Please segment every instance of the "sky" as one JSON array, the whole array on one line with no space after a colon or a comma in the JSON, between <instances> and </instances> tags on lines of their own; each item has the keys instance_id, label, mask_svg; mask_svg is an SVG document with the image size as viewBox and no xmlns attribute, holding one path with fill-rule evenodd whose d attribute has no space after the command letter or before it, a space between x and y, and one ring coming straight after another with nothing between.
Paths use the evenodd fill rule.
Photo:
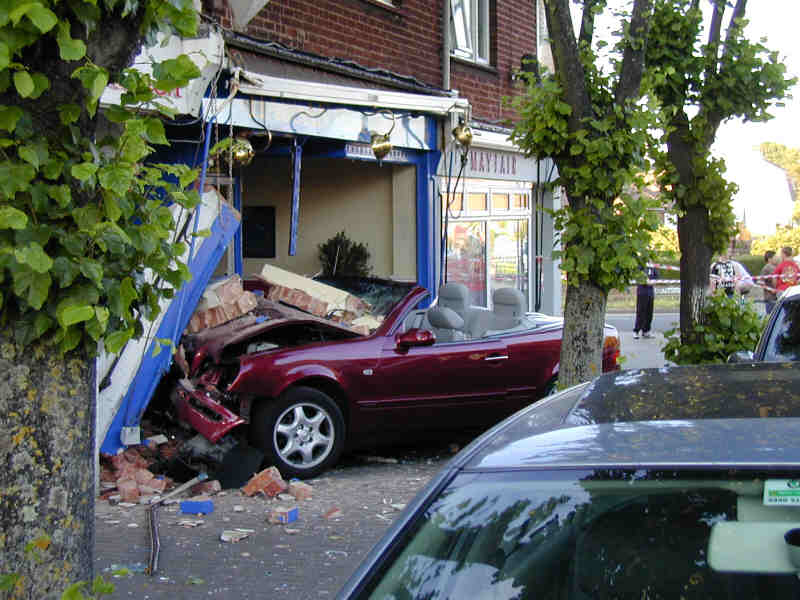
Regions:
<instances>
[{"instance_id":1,"label":"sky","mask_svg":"<svg viewBox=\"0 0 800 600\"><path fill-rule=\"evenodd\" d=\"M793 206L784 172L763 160L758 149L760 143L770 141L796 148L800 147L800 85L795 85L791 92L796 97L786 101L786 107L775 107L771 112L775 118L765 123L746 123L731 121L721 125L712 151L726 160L726 177L740 188L733 201L735 214L739 220L743 220L753 235L767 235L774 232L776 223L789 224ZM767 37L766 47L778 51L790 75L800 78L800 0L752 0L748 4L747 16L750 22L746 30L747 38L757 41L762 35Z\"/></svg>"}]
</instances>

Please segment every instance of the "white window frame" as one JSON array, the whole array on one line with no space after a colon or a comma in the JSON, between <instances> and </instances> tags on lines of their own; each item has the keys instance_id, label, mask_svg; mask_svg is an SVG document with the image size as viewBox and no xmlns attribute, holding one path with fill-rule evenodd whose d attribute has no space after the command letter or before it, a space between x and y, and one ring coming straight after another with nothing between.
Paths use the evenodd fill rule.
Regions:
<instances>
[{"instance_id":1,"label":"white window frame","mask_svg":"<svg viewBox=\"0 0 800 600\"><path fill-rule=\"evenodd\" d=\"M490 64L490 55L489 0L448 0L451 2L450 21L451 55L466 60L481 64Z\"/></svg>"}]
</instances>

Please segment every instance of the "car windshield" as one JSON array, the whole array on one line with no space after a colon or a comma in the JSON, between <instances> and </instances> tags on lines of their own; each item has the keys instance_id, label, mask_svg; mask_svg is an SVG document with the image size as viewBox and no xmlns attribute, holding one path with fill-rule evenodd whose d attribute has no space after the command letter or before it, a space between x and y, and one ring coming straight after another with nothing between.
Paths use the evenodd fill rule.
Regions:
<instances>
[{"instance_id":1,"label":"car windshield","mask_svg":"<svg viewBox=\"0 0 800 600\"><path fill-rule=\"evenodd\" d=\"M765 351L765 361L795 361L800 360L800 300L791 300L783 303L777 316L772 335Z\"/></svg>"},{"instance_id":2,"label":"car windshield","mask_svg":"<svg viewBox=\"0 0 800 600\"><path fill-rule=\"evenodd\" d=\"M368 313L378 321L382 321L397 304L417 285L412 282L404 282L370 278L336 278L330 279L321 277L314 279L349 293L367 303L369 307Z\"/></svg>"},{"instance_id":3,"label":"car windshield","mask_svg":"<svg viewBox=\"0 0 800 600\"><path fill-rule=\"evenodd\" d=\"M360 597L374 599L490 599L494 600L624 598L763 598L794 597L800 588L797 570L789 561L783 534L793 527L800 527L800 505L790 505L796 498L800 503L800 490L795 489L800 471L767 473L754 471L708 470L572 470L461 474L431 503Z\"/></svg>"}]
</instances>

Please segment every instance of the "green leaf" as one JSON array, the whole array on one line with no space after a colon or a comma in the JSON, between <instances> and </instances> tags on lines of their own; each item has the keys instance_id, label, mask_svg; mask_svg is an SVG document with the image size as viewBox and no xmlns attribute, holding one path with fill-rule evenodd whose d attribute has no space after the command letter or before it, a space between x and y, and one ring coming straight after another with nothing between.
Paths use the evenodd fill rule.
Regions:
<instances>
[{"instance_id":1,"label":"green leaf","mask_svg":"<svg viewBox=\"0 0 800 600\"><path fill-rule=\"evenodd\" d=\"M14 253L16 258L19 263L28 265L30 268L38 273L45 273L49 271L53 265L53 261L45 252L41 245L34 241L25 247L16 249Z\"/></svg>"},{"instance_id":2,"label":"green leaf","mask_svg":"<svg viewBox=\"0 0 800 600\"><path fill-rule=\"evenodd\" d=\"M86 258L80 262L80 269L82 274L98 286L98 288L102 288L102 279L104 274L104 270L102 264L95 260Z\"/></svg>"},{"instance_id":3,"label":"green leaf","mask_svg":"<svg viewBox=\"0 0 800 600\"><path fill-rule=\"evenodd\" d=\"M168 145L169 143L166 137L163 123L160 119L154 118L148 118L145 122L145 127L146 137L149 142L157 144Z\"/></svg>"},{"instance_id":4,"label":"green leaf","mask_svg":"<svg viewBox=\"0 0 800 600\"><path fill-rule=\"evenodd\" d=\"M103 194L103 204L106 216L110 221L115 222L119 220L122 215L122 211L115 197L111 194Z\"/></svg>"},{"instance_id":5,"label":"green leaf","mask_svg":"<svg viewBox=\"0 0 800 600\"><path fill-rule=\"evenodd\" d=\"M13 81L18 94L22 97L25 98L29 97L35 90L35 85L33 79L29 73L24 70L14 72Z\"/></svg>"},{"instance_id":6,"label":"green leaf","mask_svg":"<svg viewBox=\"0 0 800 600\"><path fill-rule=\"evenodd\" d=\"M63 104L58 107L60 119L63 125L68 125L77 121L80 116L81 108L75 104Z\"/></svg>"},{"instance_id":7,"label":"green leaf","mask_svg":"<svg viewBox=\"0 0 800 600\"><path fill-rule=\"evenodd\" d=\"M14 196L19 191L25 191L30 188L30 183L36 175L35 169L31 166L27 164L22 164L5 161L0 163L0 191L4 193L9 198Z\"/></svg>"},{"instance_id":8,"label":"green leaf","mask_svg":"<svg viewBox=\"0 0 800 600\"><path fill-rule=\"evenodd\" d=\"M70 26L68 22L61 22L58 29L57 42L59 46L60 54L61 59L67 61L78 60L84 57L86 53L86 44L81 40L72 38L70 34Z\"/></svg>"},{"instance_id":9,"label":"green leaf","mask_svg":"<svg viewBox=\"0 0 800 600\"><path fill-rule=\"evenodd\" d=\"M6 574L0 575L0 591L5 591L12 590L21 577L21 575L16 573Z\"/></svg>"},{"instance_id":10,"label":"green leaf","mask_svg":"<svg viewBox=\"0 0 800 600\"><path fill-rule=\"evenodd\" d=\"M15 106L0 106L0 128L9 132L13 132L15 129L18 122L23 117L23 111L19 108Z\"/></svg>"},{"instance_id":11,"label":"green leaf","mask_svg":"<svg viewBox=\"0 0 800 600\"><path fill-rule=\"evenodd\" d=\"M8 68L10 63L11 57L10 51L8 45L3 42L0 42L0 70Z\"/></svg>"},{"instance_id":12,"label":"green leaf","mask_svg":"<svg viewBox=\"0 0 800 600\"><path fill-rule=\"evenodd\" d=\"M55 200L59 207L64 208L70 205L72 200L70 188L66 185L51 185L48 189L48 195Z\"/></svg>"},{"instance_id":13,"label":"green leaf","mask_svg":"<svg viewBox=\"0 0 800 600\"><path fill-rule=\"evenodd\" d=\"M13 285L14 293L19 297L25 300L34 310L40 310L47 298L52 281L49 273L38 273L30 269L24 269L20 268L13 272Z\"/></svg>"},{"instance_id":14,"label":"green leaf","mask_svg":"<svg viewBox=\"0 0 800 600\"><path fill-rule=\"evenodd\" d=\"M19 23L20 19L25 15L37 28L42 33L47 33L58 23L58 19L54 13L38 2L25 3L20 5L8 15L15 26Z\"/></svg>"},{"instance_id":15,"label":"green leaf","mask_svg":"<svg viewBox=\"0 0 800 600\"><path fill-rule=\"evenodd\" d=\"M134 167L130 164L117 162L101 168L98 172L98 181L103 188L110 190L121 196L127 194L134 176Z\"/></svg>"},{"instance_id":16,"label":"green leaf","mask_svg":"<svg viewBox=\"0 0 800 600\"><path fill-rule=\"evenodd\" d=\"M95 314L94 310L91 306L85 305L68 305L66 306L60 306L57 310L58 321L63 328L67 328L71 325L89 320L93 318Z\"/></svg>"},{"instance_id":17,"label":"green leaf","mask_svg":"<svg viewBox=\"0 0 800 600\"><path fill-rule=\"evenodd\" d=\"M111 354L117 354L133 336L134 331L132 327L128 329L111 333L104 340L105 350Z\"/></svg>"},{"instance_id":18,"label":"green leaf","mask_svg":"<svg viewBox=\"0 0 800 600\"><path fill-rule=\"evenodd\" d=\"M31 93L29 97L32 99L36 99L40 97L50 86L50 82L48 78L43 74L35 71L32 75L32 79L34 84L34 89Z\"/></svg>"},{"instance_id":19,"label":"green leaf","mask_svg":"<svg viewBox=\"0 0 800 600\"><path fill-rule=\"evenodd\" d=\"M78 327L72 326L64 330L59 345L59 349L63 354L72 350L80 343L82 337L82 331ZM82 596L77 597L82 599Z\"/></svg>"},{"instance_id":20,"label":"green leaf","mask_svg":"<svg viewBox=\"0 0 800 600\"><path fill-rule=\"evenodd\" d=\"M71 285L80 272L80 267L72 260L64 256L59 256L54 259L53 267L51 270L59 284L59 287L63 289Z\"/></svg>"},{"instance_id":21,"label":"green leaf","mask_svg":"<svg viewBox=\"0 0 800 600\"><path fill-rule=\"evenodd\" d=\"M28 218L25 213L11 206L0 206L0 229L13 229L17 230L24 229L28 223Z\"/></svg>"},{"instance_id":22,"label":"green leaf","mask_svg":"<svg viewBox=\"0 0 800 600\"><path fill-rule=\"evenodd\" d=\"M85 182L97 172L98 167L95 163L83 162L72 166L71 171L72 176L80 181Z\"/></svg>"}]
</instances>

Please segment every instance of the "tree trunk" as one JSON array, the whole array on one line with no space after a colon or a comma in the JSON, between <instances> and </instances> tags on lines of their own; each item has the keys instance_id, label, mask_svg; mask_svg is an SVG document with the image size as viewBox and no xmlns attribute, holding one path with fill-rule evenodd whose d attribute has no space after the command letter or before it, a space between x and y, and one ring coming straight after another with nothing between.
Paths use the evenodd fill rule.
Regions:
<instances>
[{"instance_id":1,"label":"tree trunk","mask_svg":"<svg viewBox=\"0 0 800 600\"><path fill-rule=\"evenodd\" d=\"M559 386L570 386L593 378L602 373L602 354L605 314L607 302L607 293L590 282L585 280L576 285L567 285L564 319L564 330L559 371Z\"/></svg>"},{"instance_id":2,"label":"tree trunk","mask_svg":"<svg viewBox=\"0 0 800 600\"><path fill-rule=\"evenodd\" d=\"M0 458L0 574L16 573L21 576L17 586L6 598L40 599L59 598L67 583L92 580L94 535L94 422L95 416L94 361L77 351L62 357L40 343L22 350L13 342L7 327L0 334ZM38 559L24 548L34 542Z\"/></svg>"},{"instance_id":3,"label":"tree trunk","mask_svg":"<svg viewBox=\"0 0 800 600\"><path fill-rule=\"evenodd\" d=\"M689 208L678 220L678 234L681 253L680 266L681 291L680 298L680 322L681 344L689 344L696 343L694 336L698 335L695 330L702 320L702 315L708 284L712 250L705 241L709 225L708 211L704 206Z\"/></svg>"}]
</instances>

